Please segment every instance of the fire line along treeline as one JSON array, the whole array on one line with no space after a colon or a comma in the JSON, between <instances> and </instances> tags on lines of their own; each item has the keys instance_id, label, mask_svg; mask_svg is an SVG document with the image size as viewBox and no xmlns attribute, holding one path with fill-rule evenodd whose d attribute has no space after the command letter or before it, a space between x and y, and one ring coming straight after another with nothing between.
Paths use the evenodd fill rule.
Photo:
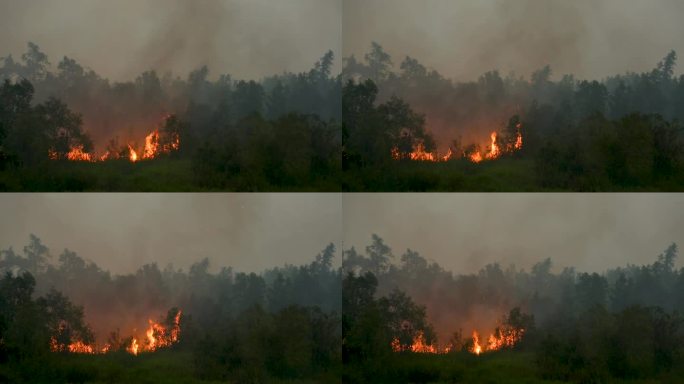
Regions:
<instances>
[{"instance_id":1,"label":"fire line along treeline","mask_svg":"<svg viewBox=\"0 0 684 384\"><path fill-rule=\"evenodd\" d=\"M74 59L65 56L54 67L37 45L29 42L27 52L17 61L10 55L0 59L0 189L11 190L245 190L294 189L339 190L340 154L341 85L339 76L332 74L333 51L326 52L309 72L277 74L258 80L238 80L225 73L212 80L208 67L202 67L182 78L169 73L159 74L152 69L127 82L114 82L101 77L92 69L85 68Z\"/></svg>"},{"instance_id":2,"label":"fire line along treeline","mask_svg":"<svg viewBox=\"0 0 684 384\"><path fill-rule=\"evenodd\" d=\"M545 259L533 265L530 271L511 266L504 268L498 264L489 264L474 274L454 274L408 248L396 261L392 250L380 237L373 235L371 244L362 253L353 248L343 251L343 288L342 345L345 382L480 382L484 377L494 382L541 382L550 381L603 382L611 380L658 380L662 382L677 382L684 370L684 268L675 269L678 247L673 243L649 265L619 267L602 272L580 272L569 266L558 272L553 272L551 259Z\"/></svg>"},{"instance_id":3,"label":"fire line along treeline","mask_svg":"<svg viewBox=\"0 0 684 384\"><path fill-rule=\"evenodd\" d=\"M343 190L356 191L520 191L561 190L584 191L653 190L682 191L684 186L684 75L675 76L677 53L671 51L648 72L619 74L600 80L578 79L572 74L554 74L548 65L527 76L512 73L503 75L496 69L483 73L478 79L468 81L448 79L410 56L397 61L377 43L373 43L362 59L351 56L344 59L342 99L343 109Z\"/></svg>"},{"instance_id":4,"label":"fire line along treeline","mask_svg":"<svg viewBox=\"0 0 684 384\"><path fill-rule=\"evenodd\" d=\"M341 270L333 268L335 246L329 245L308 265L275 267L259 274L237 272L225 267L215 274L210 272L208 259L195 262L187 272L169 265L161 271L156 264L145 264L132 274L113 275L67 249L56 256L33 234L21 253L8 248L0 252L0 362L0 381L19 382L33 381L96 382L109 381L128 382L141 380L166 381L171 379L252 382L276 379L288 380L303 379L339 382L341 337L340 318Z\"/></svg>"}]
</instances>

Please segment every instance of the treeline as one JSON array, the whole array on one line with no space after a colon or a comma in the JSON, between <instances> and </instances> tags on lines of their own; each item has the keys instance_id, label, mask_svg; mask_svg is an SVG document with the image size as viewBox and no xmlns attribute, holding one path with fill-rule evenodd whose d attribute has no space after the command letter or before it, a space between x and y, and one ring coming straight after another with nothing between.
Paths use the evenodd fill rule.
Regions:
<instances>
[{"instance_id":1,"label":"treeline","mask_svg":"<svg viewBox=\"0 0 684 384\"><path fill-rule=\"evenodd\" d=\"M528 78L512 74L503 77L497 70L486 72L475 81L461 82L448 79L411 57L406 57L397 68L388 54L375 42L361 61L353 56L345 59L343 98L344 123L343 166L362 182L347 177L345 188L387 190L412 188L410 183L381 177L382 172L366 175L369 169L384 168L398 178L408 176L400 172L407 164L393 165L391 148L399 148L404 154L421 148L429 152L438 148L441 155L451 151L453 160L467 161L468 154L487 143L492 130L499 133L498 143L504 146L513 136L515 124L520 121L523 140L522 150L515 152L514 157L533 161L523 166L530 169L535 189L599 190L650 189L680 190L683 184L684 156L683 130L684 110L684 76L674 77L677 55L671 51L652 71L611 76L601 81L576 79L573 75L564 75L558 80L552 79L552 70L548 66L536 71ZM429 175L413 175L427 180L424 189L448 189L447 183L431 182ZM442 171L465 173L464 167L454 165ZM509 190L521 188L513 184Z\"/></svg>"},{"instance_id":2,"label":"treeline","mask_svg":"<svg viewBox=\"0 0 684 384\"><path fill-rule=\"evenodd\" d=\"M0 252L0 270L5 273L0 315L0 346L3 352L4 374L16 378L38 373L32 371L36 361L51 359L49 340L60 330L60 346L79 341L89 344L96 340L100 347L114 336L125 337L131 329L146 327L147 319L164 316L174 308L182 309L180 342L172 348L193 353L196 378L222 380L258 381L270 377L290 378L325 377L339 368L341 331L339 325L341 286L340 270L332 266L335 250L331 243L308 265L273 268L260 274L235 272L230 268L222 268L218 273L210 273L208 259L193 264L187 272L168 266L162 270L155 264L146 264L132 274L114 275L66 249L53 262L50 250L34 235L20 254L10 248ZM49 306L62 308L42 311Z\"/></svg>"},{"instance_id":3,"label":"treeline","mask_svg":"<svg viewBox=\"0 0 684 384\"><path fill-rule=\"evenodd\" d=\"M54 71L47 57L35 44L29 43L27 52L17 62L11 55L0 59L0 80L4 82L0 95L0 170L47 168L46 173L55 173L50 160L64 159L71 149L78 148L95 159L107 152L109 159L128 158L128 144L139 150L145 136L158 129L180 139L178 149L167 156L184 159L192 164L187 173L196 189L262 190L271 189L337 189L341 161L340 156L341 84L338 75L332 73L334 54L329 50L308 72L273 75L260 80L235 80L227 73L212 81L205 66L183 78L149 71L128 82L111 82L67 57L62 58ZM20 173L17 180L4 181L4 189L60 189L65 187L43 180L34 181ZM100 186L89 180L82 180L82 189L113 188Z\"/></svg>"},{"instance_id":4,"label":"treeline","mask_svg":"<svg viewBox=\"0 0 684 384\"><path fill-rule=\"evenodd\" d=\"M35 98L39 104L51 98L60 99L83 117L88 131L99 139L109 139L122 134L131 127L138 128L139 123L147 124L140 133L149 133L149 127L153 127L164 114L173 113L190 115L189 123L202 135L213 129L222 128L256 112L267 119L275 119L288 113L294 113L319 116L323 120L340 119L340 84L336 74L332 74L334 55L332 51L325 53L309 71L300 73L284 73L266 77L258 81L235 79L230 74L219 74L215 80L210 79L210 71L206 66L196 69L183 78L171 73L159 74L153 69L141 74L131 81L114 81L101 77L95 70L84 67L74 59L64 56L54 68L47 55L35 43L28 43L27 51L17 61L10 55L0 59L0 79L25 79L32 83L36 91ZM193 116L202 111L202 117Z\"/></svg>"},{"instance_id":5,"label":"treeline","mask_svg":"<svg viewBox=\"0 0 684 384\"><path fill-rule=\"evenodd\" d=\"M345 345L356 339L356 334L373 322L382 322L391 329L393 323L403 325L410 343L421 331L427 344L439 342L443 346L455 337L461 340L468 337L473 330L493 329L510 320L514 312L531 316L522 342L514 347L536 354L539 377L549 379L599 382L608 378L662 378L684 362L684 317L684 268L676 269L677 245L670 245L651 265L619 267L602 273L577 272L572 266L553 273L551 259L546 259L536 264L528 271L511 266L503 268L498 264L488 264L475 274L455 274L409 249L396 260L391 248L375 235L363 253L352 248L344 252L343 269L347 276L344 282L344 316L355 316L361 305L371 317L359 322L357 328L347 326L344 330ZM389 310L393 315L405 316L404 320L395 322L377 307L381 302L401 296L405 310ZM363 342L359 350L381 351L391 359L391 349L382 333L372 333L378 335L373 341ZM375 368L358 364L349 373L359 380ZM428 369L427 375L441 375Z\"/></svg>"}]
</instances>

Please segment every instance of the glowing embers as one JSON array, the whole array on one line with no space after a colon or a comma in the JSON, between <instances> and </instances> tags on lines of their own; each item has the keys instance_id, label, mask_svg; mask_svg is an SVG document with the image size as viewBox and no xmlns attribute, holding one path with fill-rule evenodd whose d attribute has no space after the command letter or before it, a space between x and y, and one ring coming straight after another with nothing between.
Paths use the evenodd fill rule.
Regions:
<instances>
[{"instance_id":1,"label":"glowing embers","mask_svg":"<svg viewBox=\"0 0 684 384\"><path fill-rule=\"evenodd\" d=\"M145 352L151 352L168 347L178 342L180 337L180 322L182 311L178 310L170 324L163 324L152 320L148 320L149 325L144 334L144 337L132 336L123 344L118 347L129 353L135 355ZM68 345L64 346L59 344L54 336L50 339L50 348L52 352L64 352L86 354L102 354L114 351L112 345L108 343L99 349L94 345L87 344L79 340L75 341Z\"/></svg>"}]
</instances>

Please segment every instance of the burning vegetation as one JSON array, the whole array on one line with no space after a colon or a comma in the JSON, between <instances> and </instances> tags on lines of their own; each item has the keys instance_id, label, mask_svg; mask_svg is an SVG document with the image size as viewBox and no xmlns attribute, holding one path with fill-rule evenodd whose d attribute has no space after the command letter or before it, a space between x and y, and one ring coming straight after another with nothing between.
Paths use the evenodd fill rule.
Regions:
<instances>
[{"instance_id":1,"label":"burning vegetation","mask_svg":"<svg viewBox=\"0 0 684 384\"><path fill-rule=\"evenodd\" d=\"M33 235L30 242L21 252L0 248L0 383L10 376L9 382L72 382L66 376L83 365L88 375L83 382L166 382L173 380L184 382L264 382L301 380L305 381L336 382L340 368L340 299L331 293L341 286L339 269L334 268L335 246L330 244L304 266L275 267L260 274L236 272L229 266L211 274L208 258L198 261L185 270L171 267L160 270L155 263L142 265L135 273L115 275L67 250L56 256L53 264L51 250ZM163 351L163 356L156 357L156 351ZM161 308L171 308L165 312L158 312Z\"/></svg>"},{"instance_id":2,"label":"burning vegetation","mask_svg":"<svg viewBox=\"0 0 684 384\"><path fill-rule=\"evenodd\" d=\"M515 125L515 136L514 140L502 144L500 141L500 134L494 130L489 136L490 142L483 147L487 150L482 150L479 145L473 144L464 149L449 147L448 151L444 154L440 154L435 151L426 151L424 144L420 143L415 146L415 149L406 156L403 156L397 147L392 148L392 158L395 160L408 159L413 161L436 162L445 162L460 159L467 159L474 163L479 163L485 160L495 160L506 154L510 154L523 149L522 123L518 122Z\"/></svg>"},{"instance_id":3,"label":"burning vegetation","mask_svg":"<svg viewBox=\"0 0 684 384\"><path fill-rule=\"evenodd\" d=\"M12 181L3 182L4 188L52 190L166 190L170 191L207 190L332 190L341 173L341 144L340 79L333 69L335 54L328 50L309 70L299 73L286 72L259 80L238 79L224 72L210 73L209 68L202 66L184 76L168 73L162 76L152 69L130 80L118 82L104 78L67 56L54 67L37 45L30 43L20 62L0 53L0 173L11 174ZM162 157L172 158L168 161L154 162L159 174L155 178L138 177L147 167L130 168L125 164L144 162Z\"/></svg>"},{"instance_id":4,"label":"burning vegetation","mask_svg":"<svg viewBox=\"0 0 684 384\"><path fill-rule=\"evenodd\" d=\"M86 151L83 144L77 143L70 147L69 151L64 158L70 161L80 161L91 162L127 159L131 162L136 162L140 160L150 160L158 157L163 154L168 154L179 150L180 146L180 135L176 132L171 132L164 130L160 133L160 128L156 128L146 136L142 149L134 143L129 143L122 147L118 146L117 140L112 140L106 150L102 155L98 156L91 152ZM58 160L62 157L53 148L49 152L49 158L52 160ZM171 118L175 122L175 116L169 115L164 118L163 126L166 127Z\"/></svg>"},{"instance_id":5,"label":"burning vegetation","mask_svg":"<svg viewBox=\"0 0 684 384\"><path fill-rule=\"evenodd\" d=\"M425 332L421 330L417 331L410 345L403 345L398 338L394 338L391 344L393 352L406 352L436 354L445 354L455 352L465 351L477 355L487 352L491 352L506 349L512 348L521 341L525 333L525 329L521 326L515 326L509 323L509 319L505 318L497 328L484 340L478 330L473 330L470 339L463 340L459 331L455 334L451 341L443 345L439 345L436 341L429 344L425 336ZM515 308L511 313L510 318L514 316L520 316L519 309Z\"/></svg>"},{"instance_id":6,"label":"burning vegetation","mask_svg":"<svg viewBox=\"0 0 684 384\"><path fill-rule=\"evenodd\" d=\"M677 382L681 376L684 339L682 312L684 308L684 269L674 267L678 252L676 244L669 246L651 265L632 265L609 270L602 274L577 272L572 267L553 273L550 258L535 264L529 272L512 266L504 270L497 264L489 264L474 274L456 275L410 250L399 256L401 263L393 263L392 249L376 235L362 254L352 248L345 253L342 266L347 275L343 282L344 336L343 347L350 376L361 377L354 382L452 382L479 382L487 367L506 372L494 381L518 380L519 367L536 366L536 371L523 381L600 382L650 378L659 382ZM462 328L453 333L455 324Z\"/></svg>"},{"instance_id":7,"label":"burning vegetation","mask_svg":"<svg viewBox=\"0 0 684 384\"><path fill-rule=\"evenodd\" d=\"M108 341L101 346L81 340L76 340L66 344L59 341L60 335L69 333L69 328L67 322L60 322L58 330L58 336L52 336L50 340L50 350L53 352L63 352L83 354L103 354L118 351L125 351L133 355L137 355L141 353L150 352L169 347L179 341L180 333L180 323L182 311L177 309L172 309L169 313L169 319L165 322L159 322L148 319L149 325L143 334L139 335L135 332L126 339L122 340L118 332L113 332L110 336Z\"/></svg>"},{"instance_id":8,"label":"burning vegetation","mask_svg":"<svg viewBox=\"0 0 684 384\"><path fill-rule=\"evenodd\" d=\"M677 54L671 51L651 70L641 73L631 72L609 76L603 80L580 80L571 74L554 77L549 65L534 71L529 77L516 75L503 76L498 70L486 72L476 79L450 79L410 57L397 64L380 44L374 42L361 61L353 56L346 59L342 77L347 81L342 90L344 123L343 166L349 176L342 190L354 191L542 191L546 190L593 191L649 190L680 191L683 184L684 137L682 128L684 92L673 92L684 87L684 77L675 75ZM516 115L524 117L524 124L502 127L494 125ZM448 167L428 165L457 160ZM489 164L481 167L469 167L468 163ZM511 157L510 161L494 161Z\"/></svg>"}]
</instances>

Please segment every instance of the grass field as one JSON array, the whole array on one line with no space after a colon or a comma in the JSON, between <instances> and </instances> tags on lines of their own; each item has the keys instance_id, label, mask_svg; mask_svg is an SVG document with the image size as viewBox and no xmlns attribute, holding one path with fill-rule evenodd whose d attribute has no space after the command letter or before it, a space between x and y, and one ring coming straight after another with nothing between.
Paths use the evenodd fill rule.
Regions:
<instances>
[{"instance_id":1,"label":"grass field","mask_svg":"<svg viewBox=\"0 0 684 384\"><path fill-rule=\"evenodd\" d=\"M8 169L0 172L0 191L21 191L44 192L54 191L169 192L237 191L252 192L334 192L338 191L359 192L523 192L602 191L620 192L675 191L684 190L684 175L674 175L668 179L643 181L643 185L616 185L606 178L597 179L595 183L583 183L576 189L548 188L541 183L533 159L508 157L476 164L464 160L439 163L411 161L395 161L380 167L370 167L301 180L292 179L287 185L270 182L263 172L254 172L247 170L231 173L212 172L202 175L197 174L190 159L163 158L132 163L126 160L91 163L85 162L51 162L40 167Z\"/></svg>"},{"instance_id":2,"label":"grass field","mask_svg":"<svg viewBox=\"0 0 684 384\"><path fill-rule=\"evenodd\" d=\"M10 169L0 172L0 191L25 191L38 192L61 191L88 192L106 191L115 192L179 192L224 191L340 191L340 183L337 174L310 182L305 181L298 185L272 185L262 175L243 172L229 175L219 174L208 183L203 183L193 169L193 164L191 159L160 158L132 163L126 160L89 163L90 162L71 162L65 161L51 162L39 167Z\"/></svg>"},{"instance_id":3,"label":"grass field","mask_svg":"<svg viewBox=\"0 0 684 384\"><path fill-rule=\"evenodd\" d=\"M501 383L540 384L559 383L563 381L542 380L538 374L533 353L514 351L489 352L478 356L468 353L461 353L441 355L406 353L395 355L391 364L385 367L386 371L393 379L387 382L426 383L479 383L490 384ZM684 368L656 380L606 381L610 383L625 383L644 384L667 383L684 383Z\"/></svg>"},{"instance_id":4,"label":"grass field","mask_svg":"<svg viewBox=\"0 0 684 384\"><path fill-rule=\"evenodd\" d=\"M0 365L0 382L25 382L42 383L147 383L151 384L162 383L225 383L225 381L207 381L196 379L194 369L193 354L189 352L168 350L134 356L124 352L101 355L68 354L62 355L52 355L49 360L34 364L26 364L19 369L20 376L14 367L11 371L8 365ZM268 380L259 382L278 384L304 384L322 382L311 380Z\"/></svg>"},{"instance_id":5,"label":"grass field","mask_svg":"<svg viewBox=\"0 0 684 384\"><path fill-rule=\"evenodd\" d=\"M382 167L357 169L343 173L342 191L403 192L562 192L566 191L599 192L617 192L680 191L684 189L684 176L677 174L667 179L657 180L641 180L641 184L630 184L620 185L614 183L604 175L593 183L583 182L580 187L560 188L552 188L545 186L535 168L535 160L528 158L507 157L475 164L466 160L444 162L396 161ZM568 185L572 185L573 181L569 178Z\"/></svg>"},{"instance_id":6,"label":"grass field","mask_svg":"<svg viewBox=\"0 0 684 384\"><path fill-rule=\"evenodd\" d=\"M344 176L344 191L411 191L415 192L434 191L476 191L480 192L495 191L538 191L533 161L529 160L508 158L474 164L468 161L455 161L439 163L410 161L395 162L382 169L366 169L348 172Z\"/></svg>"}]
</instances>

